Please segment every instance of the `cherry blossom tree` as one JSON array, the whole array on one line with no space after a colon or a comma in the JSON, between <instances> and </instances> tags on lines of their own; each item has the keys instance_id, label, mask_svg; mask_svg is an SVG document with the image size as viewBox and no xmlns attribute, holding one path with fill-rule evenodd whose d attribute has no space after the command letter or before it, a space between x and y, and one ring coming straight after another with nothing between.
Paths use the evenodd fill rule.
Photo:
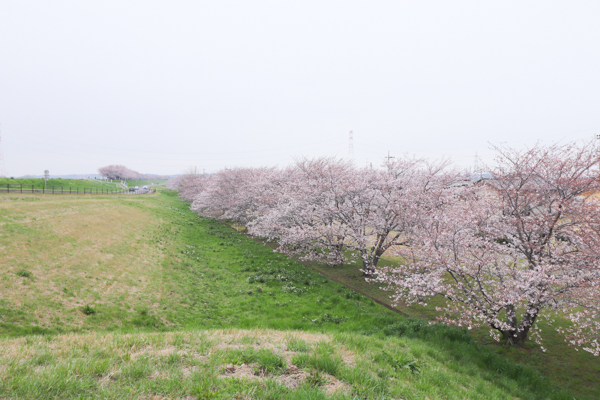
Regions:
<instances>
[{"instance_id":1,"label":"cherry blossom tree","mask_svg":"<svg viewBox=\"0 0 600 400\"><path fill-rule=\"evenodd\" d=\"M313 160L302 160L286 173L284 183L278 186L277 203L249 224L249 233L278 240L280 251L300 255L303 259L324 261L334 264L353 261L355 257L360 257L365 271L372 271L383 254L391 248L402 243L414 223L421 197L431 198L433 189L444 187L440 180L446 163L428 164L420 160L404 159L386 164L383 170L357 169L345 161L325 158Z\"/></svg>"},{"instance_id":2,"label":"cherry blossom tree","mask_svg":"<svg viewBox=\"0 0 600 400\"><path fill-rule=\"evenodd\" d=\"M98 169L99 173L106 178L111 179L121 180L136 179L141 179L141 174L126 167L122 165L107 165L109 166L102 167Z\"/></svg>"},{"instance_id":3,"label":"cherry blossom tree","mask_svg":"<svg viewBox=\"0 0 600 400\"><path fill-rule=\"evenodd\" d=\"M183 175L180 180L178 189L180 198L186 201L192 202L206 187L207 183L209 179L205 175L195 174L190 174L186 175Z\"/></svg>"},{"instance_id":4,"label":"cherry blossom tree","mask_svg":"<svg viewBox=\"0 0 600 400\"><path fill-rule=\"evenodd\" d=\"M164 185L169 189L179 191L179 196L182 200L192 202L197 195L204 190L208 178L207 176L194 173L186 173L186 174L171 178Z\"/></svg>"},{"instance_id":5,"label":"cherry blossom tree","mask_svg":"<svg viewBox=\"0 0 600 400\"><path fill-rule=\"evenodd\" d=\"M223 170L210 177L207 181L204 189L197 194L192 202L191 209L203 215L237 222L244 225L248 223L261 214L262 210L273 200L277 192L271 189L273 183L278 171L274 168L235 168Z\"/></svg>"},{"instance_id":6,"label":"cherry blossom tree","mask_svg":"<svg viewBox=\"0 0 600 400\"><path fill-rule=\"evenodd\" d=\"M173 177L169 178L165 184L165 187L171 190L179 190L183 180L185 177L185 175L180 175Z\"/></svg>"},{"instance_id":7,"label":"cherry blossom tree","mask_svg":"<svg viewBox=\"0 0 600 400\"><path fill-rule=\"evenodd\" d=\"M394 247L404 245L418 222L418 216L427 211L432 200L438 200L440 191L455 174L446 172L447 162L428 163L422 160L403 158L386 163L383 169L377 170L364 169L357 171L355 184L348 190L344 201L340 202L338 214L348 237L347 248L357 251L361 256L365 273L373 273L382 255Z\"/></svg>"},{"instance_id":8,"label":"cherry blossom tree","mask_svg":"<svg viewBox=\"0 0 600 400\"><path fill-rule=\"evenodd\" d=\"M522 344L531 332L536 334L537 341L540 337L535 325L540 317L566 316L573 325L562 331L572 343L598 355L600 268L600 217L598 200L593 196L600 188L596 166L599 158L592 142L580 146L574 144L546 146L537 145L525 151L496 146L496 166L490 169L494 179L470 187L445 189L436 204L429 204L427 213L421 213L406 245L396 249L396 253L404 258L403 266L379 268L374 279L393 292L392 300L426 305L432 296L442 296L446 304L437 309L442 312L439 321L470 327L488 325L493 335L512 344Z\"/></svg>"},{"instance_id":9,"label":"cherry blossom tree","mask_svg":"<svg viewBox=\"0 0 600 400\"><path fill-rule=\"evenodd\" d=\"M330 158L322 158L311 160L301 160L291 167L281 172L277 180L264 188L272 195L268 207L263 207L261 214L248 224L249 233L271 240L277 240L278 251L297 256L304 260L315 260L336 265L342 263L344 259L345 237L338 220L330 208L336 201L334 193L337 187L343 187L353 176L353 168L350 163Z\"/></svg>"}]
</instances>

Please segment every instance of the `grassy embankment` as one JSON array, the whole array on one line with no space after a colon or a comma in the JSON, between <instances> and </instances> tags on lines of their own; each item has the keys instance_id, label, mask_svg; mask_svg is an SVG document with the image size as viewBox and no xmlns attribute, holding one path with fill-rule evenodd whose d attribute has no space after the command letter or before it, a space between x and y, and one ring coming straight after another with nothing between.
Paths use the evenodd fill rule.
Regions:
<instances>
[{"instance_id":1,"label":"grassy embankment","mask_svg":"<svg viewBox=\"0 0 600 400\"><path fill-rule=\"evenodd\" d=\"M53 187L58 189L63 188L67 189L70 187L74 189L79 188L89 188L98 189L102 188L107 189L118 189L115 182L105 182L83 179L49 179L46 184L47 189ZM0 188L6 187L7 184L15 188L21 185L25 188L33 186L37 189L44 186L44 179L40 178L24 178L20 179L0 178Z\"/></svg>"},{"instance_id":2,"label":"grassy embankment","mask_svg":"<svg viewBox=\"0 0 600 400\"><path fill-rule=\"evenodd\" d=\"M526 342L525 346L507 346L492 339L487 326L476 329L470 332L478 343L515 362L534 367L548 377L560 387L568 389L576 393L584 394L596 399L600 399L600 357L596 357L585 351L578 351L566 343L563 336L557 333L556 328L568 326L568 321L563 318L557 317L551 322L547 319L540 318L537 323L543 334L542 344L546 351L533 341ZM351 288L390 306L389 293L382 290L377 286L366 282L358 264L334 267L310 263L311 267L321 272ZM434 298L424 307L416 305L408 307L401 304L395 307L400 311L415 318L433 319L439 314L434 310L438 306L443 305L444 299ZM381 260L380 265L392 265L401 261L395 257L385 257Z\"/></svg>"},{"instance_id":3,"label":"grassy embankment","mask_svg":"<svg viewBox=\"0 0 600 400\"><path fill-rule=\"evenodd\" d=\"M198 218L170 192L151 197L0 195L0 336L0 395L9 398L85 398L172 397L211 398L235 398L233 394L245 394L246 398L406 398L491 399L572 398L568 393L558 393L536 370L511 363L488 348L477 345L465 332L451 328L424 325L395 313L215 221Z\"/></svg>"},{"instance_id":4,"label":"grassy embankment","mask_svg":"<svg viewBox=\"0 0 600 400\"><path fill-rule=\"evenodd\" d=\"M89 179L88 181L97 187L110 188L114 188L118 189L119 188L118 184L122 181L107 181L100 179Z\"/></svg>"}]
</instances>

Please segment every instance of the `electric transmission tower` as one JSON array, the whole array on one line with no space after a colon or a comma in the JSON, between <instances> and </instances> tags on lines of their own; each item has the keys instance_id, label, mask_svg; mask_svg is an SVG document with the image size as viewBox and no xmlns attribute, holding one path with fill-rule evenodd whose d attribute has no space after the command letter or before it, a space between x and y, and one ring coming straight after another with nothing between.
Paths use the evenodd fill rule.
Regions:
<instances>
[{"instance_id":1,"label":"electric transmission tower","mask_svg":"<svg viewBox=\"0 0 600 400\"><path fill-rule=\"evenodd\" d=\"M4 158L3 154L1 136L1 131L0 134L0 177L7 177L7 173L5 167Z\"/></svg>"}]
</instances>

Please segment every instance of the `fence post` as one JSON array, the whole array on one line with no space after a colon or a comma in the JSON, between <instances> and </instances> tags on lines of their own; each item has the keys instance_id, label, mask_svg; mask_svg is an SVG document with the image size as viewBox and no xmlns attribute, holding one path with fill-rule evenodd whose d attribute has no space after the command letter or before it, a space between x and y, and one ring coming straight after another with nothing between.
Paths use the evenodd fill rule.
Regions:
<instances>
[{"instance_id":1,"label":"fence post","mask_svg":"<svg viewBox=\"0 0 600 400\"><path fill-rule=\"evenodd\" d=\"M7 184L7 193L10 193L10 184Z\"/></svg>"},{"instance_id":2,"label":"fence post","mask_svg":"<svg viewBox=\"0 0 600 400\"><path fill-rule=\"evenodd\" d=\"M20 190L22 194L23 192L23 186L22 183L20 189L22 190Z\"/></svg>"},{"instance_id":3,"label":"fence post","mask_svg":"<svg viewBox=\"0 0 600 400\"><path fill-rule=\"evenodd\" d=\"M34 192L34 185L32 185L31 193L33 194Z\"/></svg>"}]
</instances>

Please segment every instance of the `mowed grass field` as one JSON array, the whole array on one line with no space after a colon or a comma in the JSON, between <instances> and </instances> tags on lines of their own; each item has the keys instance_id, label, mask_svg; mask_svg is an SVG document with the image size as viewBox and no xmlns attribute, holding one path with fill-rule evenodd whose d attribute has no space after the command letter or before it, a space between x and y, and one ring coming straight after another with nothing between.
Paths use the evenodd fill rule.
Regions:
<instances>
[{"instance_id":1,"label":"mowed grass field","mask_svg":"<svg viewBox=\"0 0 600 400\"><path fill-rule=\"evenodd\" d=\"M408 319L298 263L216 221L197 217L170 190L145 197L0 194L0 398L231 398L458 399L547 399L572 399L576 395L597 398L595 385L581 385L570 392L560 391L558 379L549 380L534 369L513 362L498 354L499 348L481 346L465 331Z\"/></svg>"},{"instance_id":2,"label":"mowed grass field","mask_svg":"<svg viewBox=\"0 0 600 400\"><path fill-rule=\"evenodd\" d=\"M149 213L128 204L130 200L110 197L59 195L6 195L0 197L0 332L9 335L19 335L31 332L47 333L104 328L110 329L125 325L131 320L135 310L156 308L162 292L159 286L161 269L152 267L161 264L162 253L158 247L150 244L149 238L156 226ZM104 311L89 319L81 310L85 305L97 309Z\"/></svg>"}]
</instances>

